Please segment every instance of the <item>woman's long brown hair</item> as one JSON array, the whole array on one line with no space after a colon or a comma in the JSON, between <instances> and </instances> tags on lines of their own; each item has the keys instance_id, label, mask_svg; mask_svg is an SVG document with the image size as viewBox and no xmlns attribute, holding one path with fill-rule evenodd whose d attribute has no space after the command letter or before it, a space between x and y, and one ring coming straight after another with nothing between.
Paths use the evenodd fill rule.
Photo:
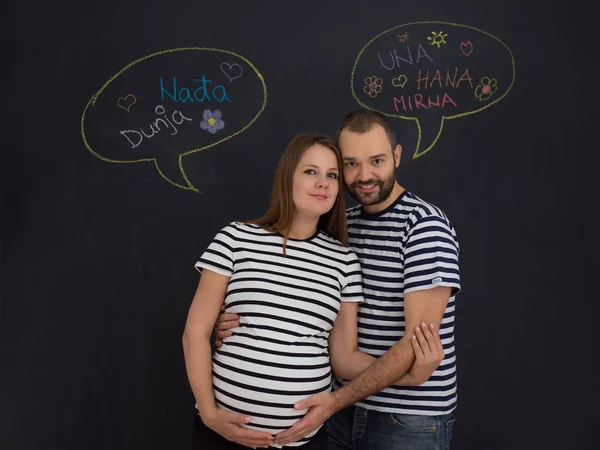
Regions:
<instances>
[{"instance_id":1,"label":"woman's long brown hair","mask_svg":"<svg viewBox=\"0 0 600 450\"><path fill-rule=\"evenodd\" d=\"M336 142L333 138L324 135L307 133L302 133L293 137L286 147L280 159L275 172L271 197L269 208L263 216L247 223L256 224L269 231L281 233L284 237L284 254L290 228L293 220L295 209L293 199L293 179L294 173L302 156L307 149L315 145L320 145L329 149L333 152L336 158L339 171L337 197L331 210L321 216L318 222L318 229L338 240L345 246L348 242L345 211L344 185L342 179L342 159L340 150Z\"/></svg>"}]
</instances>

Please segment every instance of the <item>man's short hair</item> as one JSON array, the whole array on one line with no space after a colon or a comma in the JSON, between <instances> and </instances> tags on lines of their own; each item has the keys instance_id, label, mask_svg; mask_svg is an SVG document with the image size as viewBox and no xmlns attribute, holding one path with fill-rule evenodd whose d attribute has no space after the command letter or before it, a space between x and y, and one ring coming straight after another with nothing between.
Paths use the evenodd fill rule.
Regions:
<instances>
[{"instance_id":1,"label":"man's short hair","mask_svg":"<svg viewBox=\"0 0 600 450\"><path fill-rule=\"evenodd\" d=\"M347 130L355 133L362 134L370 131L377 125L381 126L384 130L390 142L392 155L397 144L396 136L389 121L386 116L376 111L365 109L361 109L350 112L346 115L342 121L338 129L337 136L338 142L342 131Z\"/></svg>"}]
</instances>

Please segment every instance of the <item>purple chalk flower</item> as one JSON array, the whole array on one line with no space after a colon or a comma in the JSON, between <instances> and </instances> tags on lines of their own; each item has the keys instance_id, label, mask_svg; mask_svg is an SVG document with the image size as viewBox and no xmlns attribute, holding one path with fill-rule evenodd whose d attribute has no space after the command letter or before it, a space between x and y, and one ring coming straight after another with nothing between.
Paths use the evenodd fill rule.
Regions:
<instances>
[{"instance_id":1,"label":"purple chalk flower","mask_svg":"<svg viewBox=\"0 0 600 450\"><path fill-rule=\"evenodd\" d=\"M200 123L200 128L211 133L211 134L215 134L219 130L223 129L225 125L223 120L221 119L222 115L221 111L217 109L212 112L208 109L203 112L203 119Z\"/></svg>"}]
</instances>

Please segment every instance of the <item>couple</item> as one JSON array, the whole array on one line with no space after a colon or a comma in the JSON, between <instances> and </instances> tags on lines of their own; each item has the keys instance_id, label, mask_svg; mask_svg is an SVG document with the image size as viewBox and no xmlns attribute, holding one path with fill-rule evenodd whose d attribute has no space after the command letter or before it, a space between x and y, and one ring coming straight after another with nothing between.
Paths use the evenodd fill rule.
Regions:
<instances>
[{"instance_id":1,"label":"couple","mask_svg":"<svg viewBox=\"0 0 600 450\"><path fill-rule=\"evenodd\" d=\"M400 162L401 148L385 115L363 109L346 115L339 128L337 142L326 136L299 134L287 146L276 169L270 206L265 216L251 222L234 222L222 228L195 265L202 275L189 312L183 339L186 368L197 407L192 443L195 449L287 448L318 449L449 449L454 419L452 412L456 406L456 361L454 347L454 297L460 289L456 232L442 211L399 186L394 173ZM343 184L360 204L345 210ZM210 339L215 328L220 346L212 356Z\"/></svg>"}]
</instances>

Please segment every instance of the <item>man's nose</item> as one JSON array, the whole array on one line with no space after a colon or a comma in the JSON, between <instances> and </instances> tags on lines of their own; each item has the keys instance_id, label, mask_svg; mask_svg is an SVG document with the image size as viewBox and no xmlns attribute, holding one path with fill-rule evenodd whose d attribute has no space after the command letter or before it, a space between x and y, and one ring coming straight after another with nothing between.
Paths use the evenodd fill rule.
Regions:
<instances>
[{"instance_id":1,"label":"man's nose","mask_svg":"<svg viewBox=\"0 0 600 450\"><path fill-rule=\"evenodd\" d=\"M362 164L359 170L359 180L362 181L366 181L370 179L370 171L368 167Z\"/></svg>"}]
</instances>

